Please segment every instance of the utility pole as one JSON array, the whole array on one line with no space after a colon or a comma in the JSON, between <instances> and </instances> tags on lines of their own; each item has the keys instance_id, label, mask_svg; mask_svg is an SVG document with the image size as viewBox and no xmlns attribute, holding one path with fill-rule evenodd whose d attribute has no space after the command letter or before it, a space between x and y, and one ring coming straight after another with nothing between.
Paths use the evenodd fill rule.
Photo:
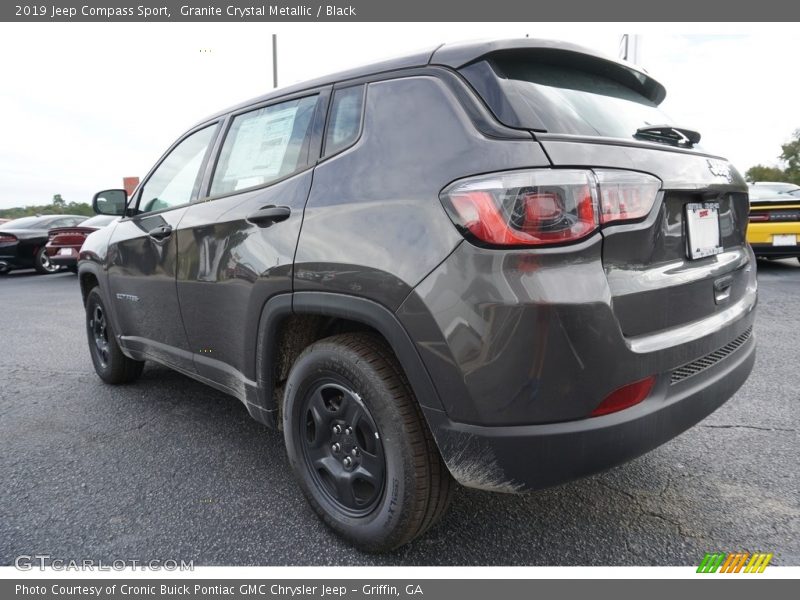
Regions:
<instances>
[{"instance_id":1,"label":"utility pole","mask_svg":"<svg viewBox=\"0 0 800 600\"><path fill-rule=\"evenodd\" d=\"M273 69L273 88L278 88L277 58L277 35L272 33L272 47Z\"/></svg>"},{"instance_id":2,"label":"utility pole","mask_svg":"<svg viewBox=\"0 0 800 600\"><path fill-rule=\"evenodd\" d=\"M621 59L626 60L634 64L640 65L641 59L641 36L637 34L624 34L621 39L619 49L619 55Z\"/></svg>"}]
</instances>

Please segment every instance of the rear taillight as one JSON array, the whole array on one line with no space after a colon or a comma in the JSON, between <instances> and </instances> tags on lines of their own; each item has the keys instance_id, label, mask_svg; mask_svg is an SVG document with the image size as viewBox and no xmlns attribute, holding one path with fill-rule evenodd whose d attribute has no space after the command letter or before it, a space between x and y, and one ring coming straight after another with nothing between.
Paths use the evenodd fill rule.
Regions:
<instances>
[{"instance_id":1,"label":"rear taillight","mask_svg":"<svg viewBox=\"0 0 800 600\"><path fill-rule=\"evenodd\" d=\"M660 181L652 176L626 171L607 171L542 169L491 174L457 181L443 190L441 199L450 217L464 235L479 243L495 246L537 246L569 243L581 240L597 230L601 225L616 221L640 219L647 215L652 207L660 186Z\"/></svg>"},{"instance_id":2,"label":"rear taillight","mask_svg":"<svg viewBox=\"0 0 800 600\"><path fill-rule=\"evenodd\" d=\"M750 213L749 218L749 222L766 222L770 220L769 213Z\"/></svg>"},{"instance_id":3,"label":"rear taillight","mask_svg":"<svg viewBox=\"0 0 800 600\"><path fill-rule=\"evenodd\" d=\"M5 243L16 242L17 240L18 239L14 236L9 234L0 234L0 243Z\"/></svg>"},{"instance_id":4,"label":"rear taillight","mask_svg":"<svg viewBox=\"0 0 800 600\"><path fill-rule=\"evenodd\" d=\"M643 401L650 393L655 382L655 377L653 376L630 384L616 390L610 394L591 412L590 416L595 417L617 412L633 406Z\"/></svg>"},{"instance_id":5,"label":"rear taillight","mask_svg":"<svg viewBox=\"0 0 800 600\"><path fill-rule=\"evenodd\" d=\"M48 242L52 245L61 245L63 246L74 245L81 246L88 235L82 232L68 232L66 233L59 233L51 234Z\"/></svg>"},{"instance_id":6,"label":"rear taillight","mask_svg":"<svg viewBox=\"0 0 800 600\"><path fill-rule=\"evenodd\" d=\"M600 220L602 224L618 221L636 220L646 217L652 208L662 182L654 177L640 173L627 171L598 170L594 172L598 180L600 199Z\"/></svg>"}]
</instances>

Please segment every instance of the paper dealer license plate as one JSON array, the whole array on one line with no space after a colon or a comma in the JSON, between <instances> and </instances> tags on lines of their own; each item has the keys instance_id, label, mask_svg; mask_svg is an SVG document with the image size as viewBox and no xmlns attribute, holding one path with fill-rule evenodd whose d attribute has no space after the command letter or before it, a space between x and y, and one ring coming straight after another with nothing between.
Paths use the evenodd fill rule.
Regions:
<instances>
[{"instance_id":1,"label":"paper dealer license plate","mask_svg":"<svg viewBox=\"0 0 800 600\"><path fill-rule=\"evenodd\" d=\"M722 252L719 222L719 204L714 202L705 203L690 203L686 205L687 243L688 255L690 259L696 259L718 254Z\"/></svg>"}]
</instances>

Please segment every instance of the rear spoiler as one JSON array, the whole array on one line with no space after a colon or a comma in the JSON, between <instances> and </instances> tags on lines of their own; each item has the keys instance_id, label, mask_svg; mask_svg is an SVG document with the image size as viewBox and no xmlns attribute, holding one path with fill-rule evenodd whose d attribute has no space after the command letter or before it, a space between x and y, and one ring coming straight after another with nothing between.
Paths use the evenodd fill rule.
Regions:
<instances>
[{"instance_id":1,"label":"rear spoiler","mask_svg":"<svg viewBox=\"0 0 800 600\"><path fill-rule=\"evenodd\" d=\"M553 64L561 64L603 75L620 83L636 91L654 103L659 105L667 95L665 87L643 70L631 64L608 57L578 45L556 41L524 38L516 39L458 44L445 44L436 49L430 58L430 64L446 66L455 69L461 69L475 63L491 59L494 55L524 55Z\"/></svg>"}]
</instances>

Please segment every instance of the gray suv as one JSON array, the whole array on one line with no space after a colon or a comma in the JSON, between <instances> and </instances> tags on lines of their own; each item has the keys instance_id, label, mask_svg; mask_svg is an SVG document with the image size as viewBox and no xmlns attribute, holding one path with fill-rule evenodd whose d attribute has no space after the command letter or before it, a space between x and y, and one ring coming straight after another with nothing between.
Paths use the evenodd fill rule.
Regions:
<instances>
[{"instance_id":1,"label":"gray suv","mask_svg":"<svg viewBox=\"0 0 800 600\"><path fill-rule=\"evenodd\" d=\"M644 71L573 45L528 39L441 47L282 89L215 114L193 127L166 152L129 199L123 190L100 191L93 200L97 212L122 216L118 222L89 236L80 253L79 271L90 351L98 376L112 385L133 381L149 359L239 398L253 418L283 433L290 463L310 505L325 523L362 549L379 552L403 545L431 528L447 509L455 483L500 492L527 492L586 476L634 458L666 442L717 409L742 385L754 364L755 259L745 240L749 201L744 180L727 161L698 149L699 133L673 124L658 108L666 89Z\"/></svg>"}]
</instances>

